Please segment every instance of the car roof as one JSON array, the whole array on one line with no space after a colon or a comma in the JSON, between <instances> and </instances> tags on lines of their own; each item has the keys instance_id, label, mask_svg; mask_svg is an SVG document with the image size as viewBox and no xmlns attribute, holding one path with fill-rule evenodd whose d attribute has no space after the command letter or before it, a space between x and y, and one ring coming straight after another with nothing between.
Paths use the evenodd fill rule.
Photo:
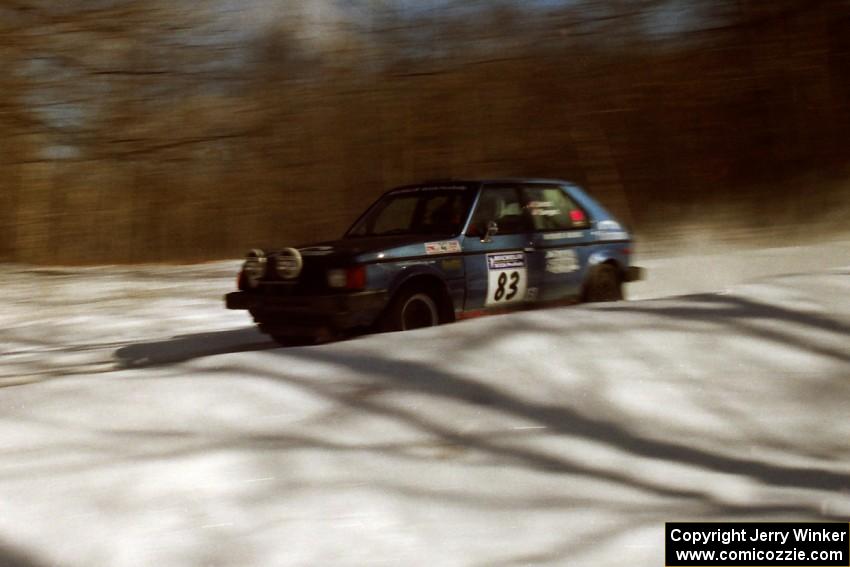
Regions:
<instances>
[{"instance_id":1,"label":"car roof","mask_svg":"<svg viewBox=\"0 0 850 567\"><path fill-rule=\"evenodd\" d=\"M420 184L424 186L438 184L452 183L463 184L504 184L513 183L536 184L572 184L566 180L560 179L521 177L505 177L503 178L451 178L429 179Z\"/></svg>"},{"instance_id":2,"label":"car roof","mask_svg":"<svg viewBox=\"0 0 850 567\"><path fill-rule=\"evenodd\" d=\"M393 187L385 192L384 195L390 195L408 191L414 191L425 188L438 188L442 187L446 188L463 186L469 189L477 189L483 186L490 185L519 184L534 184L567 186L578 190L577 184L561 179L538 178L522 177L506 177L504 178L449 178L429 179L419 183L402 185Z\"/></svg>"}]
</instances>

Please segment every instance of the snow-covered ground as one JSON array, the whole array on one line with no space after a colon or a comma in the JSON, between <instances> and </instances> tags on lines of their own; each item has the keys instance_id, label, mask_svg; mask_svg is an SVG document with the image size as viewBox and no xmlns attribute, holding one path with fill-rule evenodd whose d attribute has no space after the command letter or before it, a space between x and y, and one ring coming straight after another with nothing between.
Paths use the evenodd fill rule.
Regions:
<instances>
[{"instance_id":1,"label":"snow-covered ground","mask_svg":"<svg viewBox=\"0 0 850 567\"><path fill-rule=\"evenodd\" d=\"M652 280L631 286L631 302L516 313L414 332L366 337L324 346L281 349L251 328L244 313L224 311L220 296L232 288L237 262L188 267L0 268L4 297L0 319L0 457L0 565L42 566L445 565L663 565L663 521L848 519L850 503L850 242L822 246L645 260Z\"/></svg>"}]
</instances>

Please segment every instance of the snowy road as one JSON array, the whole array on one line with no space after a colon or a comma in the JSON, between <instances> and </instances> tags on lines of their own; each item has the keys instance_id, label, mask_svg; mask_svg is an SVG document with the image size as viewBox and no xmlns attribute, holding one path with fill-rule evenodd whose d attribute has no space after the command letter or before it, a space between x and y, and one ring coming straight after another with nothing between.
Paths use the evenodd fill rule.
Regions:
<instances>
[{"instance_id":1,"label":"snowy road","mask_svg":"<svg viewBox=\"0 0 850 567\"><path fill-rule=\"evenodd\" d=\"M232 287L235 263L179 268L0 269L7 302L0 312L0 477L0 566L413 565L662 565L664 520L845 520L850 512L850 242L818 247L778 249L712 257L647 260L653 280L633 286L631 297L655 299L519 313L401 334L374 336L320 347L279 349L247 325L245 314L223 310L219 296Z\"/></svg>"}]
</instances>

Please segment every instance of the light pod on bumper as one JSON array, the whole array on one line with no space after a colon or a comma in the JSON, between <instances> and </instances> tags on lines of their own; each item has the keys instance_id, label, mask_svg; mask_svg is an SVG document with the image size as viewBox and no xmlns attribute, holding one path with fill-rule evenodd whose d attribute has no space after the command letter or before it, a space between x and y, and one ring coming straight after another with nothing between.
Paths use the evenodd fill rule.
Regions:
<instances>
[{"instance_id":1,"label":"light pod on bumper","mask_svg":"<svg viewBox=\"0 0 850 567\"><path fill-rule=\"evenodd\" d=\"M299 251L294 248L284 248L278 254L275 259L275 269L279 277L286 280L290 280L295 279L299 276L303 266L303 260Z\"/></svg>"},{"instance_id":2,"label":"light pod on bumper","mask_svg":"<svg viewBox=\"0 0 850 567\"><path fill-rule=\"evenodd\" d=\"M257 249L253 249L246 254L246 258L242 268L242 277L240 277L240 283L244 282L249 288L256 288L260 280L265 274L267 266L267 258L263 250Z\"/></svg>"}]
</instances>

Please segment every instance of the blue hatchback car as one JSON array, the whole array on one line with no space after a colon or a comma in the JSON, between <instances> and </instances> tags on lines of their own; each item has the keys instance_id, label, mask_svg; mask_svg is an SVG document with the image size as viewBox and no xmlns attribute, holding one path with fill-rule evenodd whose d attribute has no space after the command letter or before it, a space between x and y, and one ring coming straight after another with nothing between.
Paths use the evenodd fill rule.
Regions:
<instances>
[{"instance_id":1,"label":"blue hatchback car","mask_svg":"<svg viewBox=\"0 0 850 567\"><path fill-rule=\"evenodd\" d=\"M643 278L643 270L631 265L632 237L614 217L576 185L560 180L520 179L438 181L400 187L388 191L365 211L341 239L304 246L249 252L238 277L238 291L226 295L227 308L248 310L261 330L287 345L350 332L404 330L432 326L462 318L518 308L582 301L615 301L623 298L623 283Z\"/></svg>"}]
</instances>

